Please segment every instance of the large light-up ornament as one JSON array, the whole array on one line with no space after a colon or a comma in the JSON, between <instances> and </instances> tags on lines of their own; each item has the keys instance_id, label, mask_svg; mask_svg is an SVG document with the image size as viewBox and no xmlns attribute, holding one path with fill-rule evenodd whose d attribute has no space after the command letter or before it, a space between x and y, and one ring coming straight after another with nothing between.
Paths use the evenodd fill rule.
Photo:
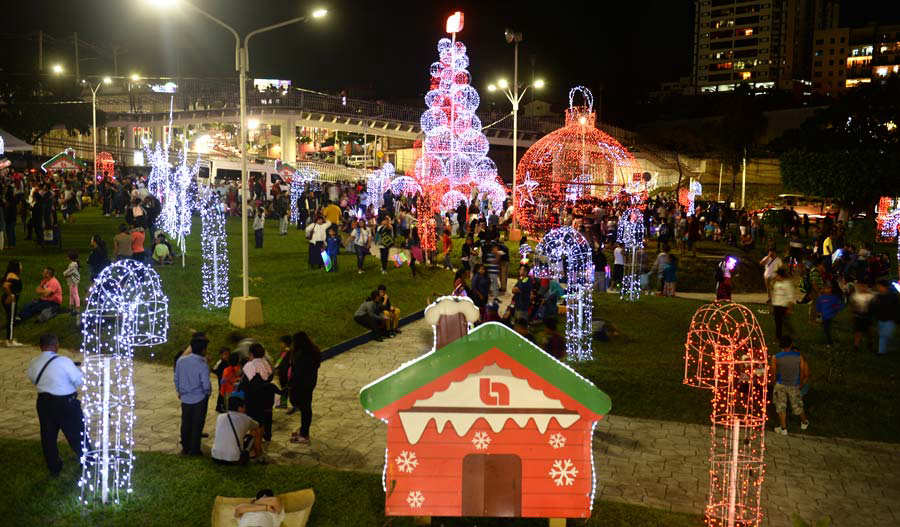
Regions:
<instances>
[{"instance_id":1,"label":"large light-up ornament","mask_svg":"<svg viewBox=\"0 0 900 527\"><path fill-rule=\"evenodd\" d=\"M642 211L635 207L626 210L619 220L617 230L617 241L622 244L628 253L626 267L619 298L630 301L635 301L639 299L641 294L640 275L640 260L639 256L644 246L644 221Z\"/></svg>"},{"instance_id":2,"label":"large light-up ornament","mask_svg":"<svg viewBox=\"0 0 900 527\"><path fill-rule=\"evenodd\" d=\"M679 204L685 208L686 214L688 216L693 216L695 211L695 199L702 194L702 184L697 180L692 179L688 187L679 189Z\"/></svg>"},{"instance_id":3,"label":"large light-up ornament","mask_svg":"<svg viewBox=\"0 0 900 527\"><path fill-rule=\"evenodd\" d=\"M226 221L223 204L218 193L209 187L202 187L200 191L202 234L201 242L203 263L201 267L202 283L202 302L204 307L208 309L216 309L228 306L230 298L228 283L229 279L229 265L225 225Z\"/></svg>"},{"instance_id":4,"label":"large light-up ornament","mask_svg":"<svg viewBox=\"0 0 900 527\"><path fill-rule=\"evenodd\" d=\"M611 197L630 185L634 174L641 170L631 153L615 139L597 128L592 93L586 88L578 85L569 92L569 107L565 113L565 126L548 134L536 142L526 151L518 165L517 177L519 181L531 182L529 187L517 186L515 200L516 219L526 230L545 232L559 225L563 208L569 206L578 210L590 206L591 200ZM583 103L577 106L574 97L580 93Z\"/></svg>"},{"instance_id":5,"label":"large light-up ornament","mask_svg":"<svg viewBox=\"0 0 900 527\"><path fill-rule=\"evenodd\" d=\"M570 226L556 228L547 233L534 249L533 259L534 263L533 275L538 278L546 278L558 280L567 284L565 299L566 305L566 343L567 355L576 361L592 360L592 309L594 269L590 245L583 235Z\"/></svg>"},{"instance_id":6,"label":"large light-up ornament","mask_svg":"<svg viewBox=\"0 0 900 527\"><path fill-rule=\"evenodd\" d=\"M878 234L881 239L886 241L895 238L898 244L897 255L898 265L900 265L900 230L900 201L900 197L893 199L889 197L881 197L876 212L876 220L878 228Z\"/></svg>"},{"instance_id":7,"label":"large light-up ornament","mask_svg":"<svg viewBox=\"0 0 900 527\"><path fill-rule=\"evenodd\" d=\"M765 468L764 460L768 373L768 366L764 335L751 310L739 304L725 302L701 306L693 316L685 345L685 366L684 383L689 386L710 389L712 393L709 499L706 509L706 525L713 527L755 527L762 523L761 492Z\"/></svg>"},{"instance_id":8,"label":"large light-up ornament","mask_svg":"<svg viewBox=\"0 0 900 527\"><path fill-rule=\"evenodd\" d=\"M79 483L82 503L87 504L98 500L103 503L118 503L122 493L132 493L135 392L133 378L133 355L135 347L160 345L166 341L168 326L168 299L162 292L159 276L151 267L126 258L111 264L104 269L92 286L82 318L82 344L84 380L82 399L84 418L82 473Z\"/></svg>"}]
</instances>

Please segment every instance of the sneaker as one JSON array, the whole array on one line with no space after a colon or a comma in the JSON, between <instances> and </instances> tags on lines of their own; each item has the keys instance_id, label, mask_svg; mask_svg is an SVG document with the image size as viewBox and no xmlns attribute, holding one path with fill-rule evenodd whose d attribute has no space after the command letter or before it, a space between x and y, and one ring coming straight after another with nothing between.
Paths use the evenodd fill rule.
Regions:
<instances>
[{"instance_id":1,"label":"sneaker","mask_svg":"<svg viewBox=\"0 0 900 527\"><path fill-rule=\"evenodd\" d=\"M381 274L386 275L387 273L384 269L383 271L382 269Z\"/></svg>"},{"instance_id":2,"label":"sneaker","mask_svg":"<svg viewBox=\"0 0 900 527\"><path fill-rule=\"evenodd\" d=\"M14 340L10 340L7 342L7 346L12 347L21 347L26 345L21 343L17 341L13 339Z\"/></svg>"},{"instance_id":3,"label":"sneaker","mask_svg":"<svg viewBox=\"0 0 900 527\"><path fill-rule=\"evenodd\" d=\"M784 435L788 435L788 432L786 428L782 428L779 426L774 429L777 434Z\"/></svg>"},{"instance_id":4,"label":"sneaker","mask_svg":"<svg viewBox=\"0 0 900 527\"><path fill-rule=\"evenodd\" d=\"M807 430L809 426L809 421L807 420L808 421L801 422L800 426L801 430Z\"/></svg>"},{"instance_id":5,"label":"sneaker","mask_svg":"<svg viewBox=\"0 0 900 527\"><path fill-rule=\"evenodd\" d=\"M358 270L358 274L364 274L364 271L362 270Z\"/></svg>"}]
</instances>

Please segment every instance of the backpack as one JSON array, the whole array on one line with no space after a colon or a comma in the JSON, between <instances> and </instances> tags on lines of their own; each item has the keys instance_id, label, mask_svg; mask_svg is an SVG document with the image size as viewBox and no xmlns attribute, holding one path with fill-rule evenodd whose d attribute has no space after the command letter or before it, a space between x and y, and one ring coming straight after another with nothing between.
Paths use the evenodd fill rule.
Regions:
<instances>
[{"instance_id":1,"label":"backpack","mask_svg":"<svg viewBox=\"0 0 900 527\"><path fill-rule=\"evenodd\" d=\"M379 242L383 247L388 248L392 247L393 243L393 236L390 231L391 230L385 229L380 230Z\"/></svg>"}]
</instances>

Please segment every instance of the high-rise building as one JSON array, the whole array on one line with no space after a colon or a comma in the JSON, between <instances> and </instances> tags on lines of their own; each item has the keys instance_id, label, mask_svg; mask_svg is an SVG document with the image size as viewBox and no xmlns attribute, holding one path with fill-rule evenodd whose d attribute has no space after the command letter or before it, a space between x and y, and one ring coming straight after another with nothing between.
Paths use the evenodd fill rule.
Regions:
<instances>
[{"instance_id":1,"label":"high-rise building","mask_svg":"<svg viewBox=\"0 0 900 527\"><path fill-rule=\"evenodd\" d=\"M808 84L811 78L813 35L814 30L836 27L839 8L839 0L696 0L694 32L694 62L693 81L697 92L730 91L743 82L755 89L791 89L798 84Z\"/></svg>"},{"instance_id":2,"label":"high-rise building","mask_svg":"<svg viewBox=\"0 0 900 527\"><path fill-rule=\"evenodd\" d=\"M812 73L813 85L816 92L825 95L835 95L847 89L873 82L877 82L892 76L900 75L900 25L882 26L873 25L861 28L839 28L815 31L812 64Z\"/></svg>"}]
</instances>

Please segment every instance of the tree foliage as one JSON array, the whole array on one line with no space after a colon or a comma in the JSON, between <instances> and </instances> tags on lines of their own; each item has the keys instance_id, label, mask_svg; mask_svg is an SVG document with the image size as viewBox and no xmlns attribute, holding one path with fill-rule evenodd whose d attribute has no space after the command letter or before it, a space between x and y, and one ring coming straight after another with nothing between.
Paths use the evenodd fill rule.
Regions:
<instances>
[{"instance_id":1,"label":"tree foliage","mask_svg":"<svg viewBox=\"0 0 900 527\"><path fill-rule=\"evenodd\" d=\"M3 74L0 78L0 127L30 144L32 144L57 126L63 126L71 133L76 131L86 134L90 132L92 124L92 105L81 98L82 86L73 84L70 80L50 78L36 75L15 76ZM97 111L97 125L105 124L105 117L102 112Z\"/></svg>"},{"instance_id":2,"label":"tree foliage","mask_svg":"<svg viewBox=\"0 0 900 527\"><path fill-rule=\"evenodd\" d=\"M882 195L896 195L900 190L900 86L900 80L893 79L884 85L877 84L856 89L844 95L831 106L813 116L799 129L786 133L775 145L781 152L782 181L787 188L796 191L835 199L856 210L869 210Z\"/></svg>"}]
</instances>

